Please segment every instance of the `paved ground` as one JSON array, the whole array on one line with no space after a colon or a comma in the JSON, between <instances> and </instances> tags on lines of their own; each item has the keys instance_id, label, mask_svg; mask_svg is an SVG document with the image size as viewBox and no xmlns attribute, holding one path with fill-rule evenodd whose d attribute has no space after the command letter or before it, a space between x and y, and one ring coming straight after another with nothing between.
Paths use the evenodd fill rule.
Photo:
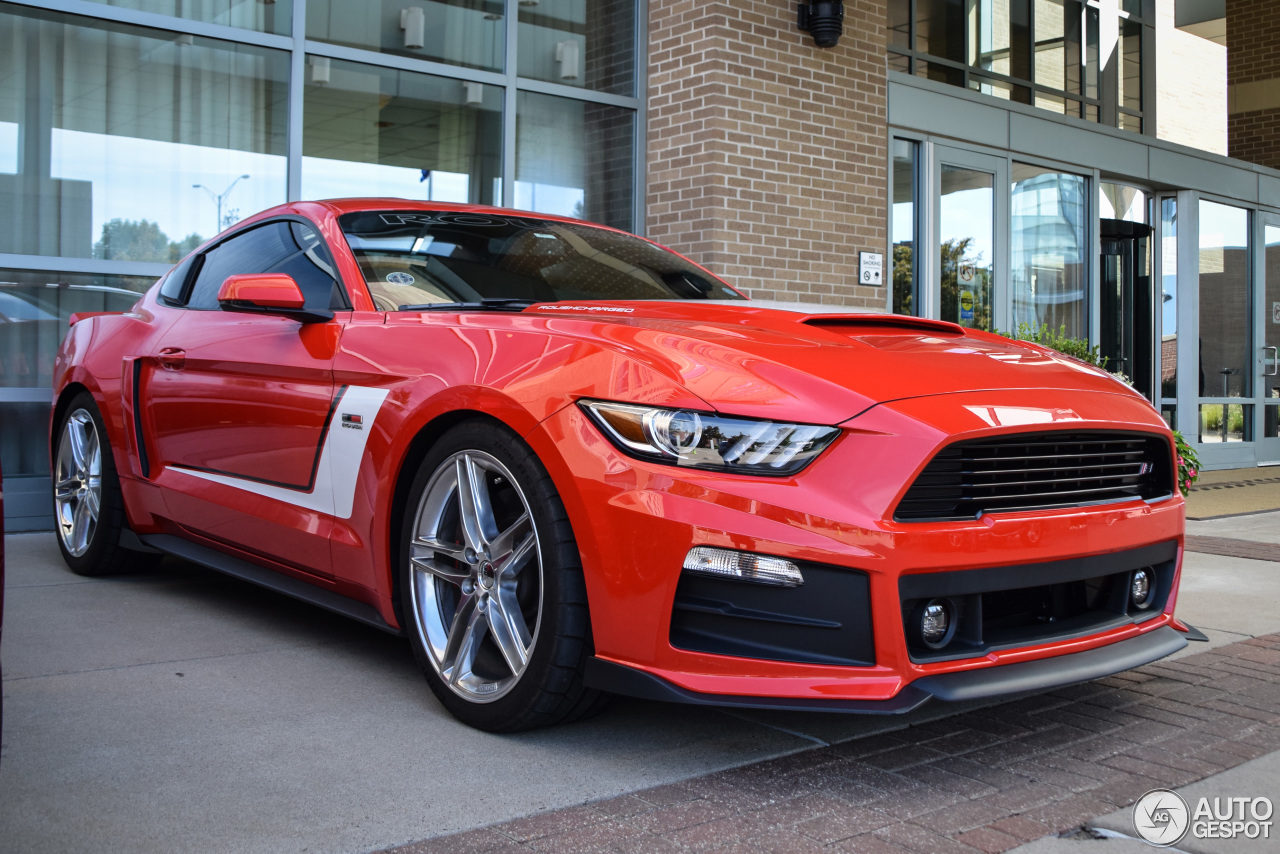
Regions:
<instances>
[{"instance_id":1,"label":"paved ground","mask_svg":"<svg viewBox=\"0 0 1280 854\"><path fill-rule=\"evenodd\" d=\"M1251 513L1280 508L1280 468L1268 466L1264 467L1201 472L1200 477L1187 499L1187 515L1189 519L1212 519L1224 516Z\"/></svg>"},{"instance_id":2,"label":"paved ground","mask_svg":"<svg viewBox=\"0 0 1280 854\"><path fill-rule=\"evenodd\" d=\"M1072 829L1133 802L1153 788L1181 786L1280 750L1280 635L1269 635L1113 677L899 730L593 803L397 849L397 854L431 854L451 852L719 852L863 852L867 854L1001 852ZM1280 778L1254 778L1250 789L1230 791L1234 795L1267 795L1280 800ZM1133 832L1122 811L1101 822Z\"/></svg>"},{"instance_id":3,"label":"paved ground","mask_svg":"<svg viewBox=\"0 0 1280 854\"><path fill-rule=\"evenodd\" d=\"M408 850L477 851L476 844L531 850L739 850L996 851L1108 813L1156 783L1179 786L1277 749L1279 667L1268 661L1280 644L1251 637L1280 631L1280 573L1275 563L1229 554L1189 553L1179 613L1214 639L1152 669L1079 688L983 707L934 704L905 719L722 711L626 701L592 722L514 737L489 736L464 728L445 715L423 685L403 642L264 591L171 560L147 575L103 581L80 579L63 569L50 535L10 536L4 655L5 726L0 781L0 847L7 851L371 851L465 830ZM1280 528L1280 513L1190 524L1194 536L1250 542Z\"/></svg>"}]
</instances>

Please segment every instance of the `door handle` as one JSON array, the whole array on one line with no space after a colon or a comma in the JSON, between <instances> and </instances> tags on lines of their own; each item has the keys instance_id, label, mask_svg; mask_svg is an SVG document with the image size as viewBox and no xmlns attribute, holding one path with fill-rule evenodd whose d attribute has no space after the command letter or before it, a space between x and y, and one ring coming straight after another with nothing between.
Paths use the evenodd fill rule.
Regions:
<instances>
[{"instance_id":1,"label":"door handle","mask_svg":"<svg viewBox=\"0 0 1280 854\"><path fill-rule=\"evenodd\" d=\"M160 350L156 357L158 362L164 367L171 370L181 370L185 365L185 351L179 348L174 348L171 347Z\"/></svg>"},{"instance_id":2,"label":"door handle","mask_svg":"<svg viewBox=\"0 0 1280 854\"><path fill-rule=\"evenodd\" d=\"M1276 376L1280 371L1280 347L1274 346L1265 346L1261 348L1264 352L1271 351L1271 370L1268 372L1264 370L1264 376Z\"/></svg>"}]
</instances>

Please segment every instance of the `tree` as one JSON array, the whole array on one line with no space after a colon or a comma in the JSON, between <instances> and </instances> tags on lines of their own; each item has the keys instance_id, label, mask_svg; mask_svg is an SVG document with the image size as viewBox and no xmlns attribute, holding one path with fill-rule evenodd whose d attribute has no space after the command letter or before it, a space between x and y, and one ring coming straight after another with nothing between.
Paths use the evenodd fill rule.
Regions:
<instances>
[{"instance_id":1,"label":"tree","mask_svg":"<svg viewBox=\"0 0 1280 854\"><path fill-rule=\"evenodd\" d=\"M186 237L179 241L169 243L169 255L168 259L171 263L175 263L181 260L188 254L204 242L205 239L200 235L196 233L191 233Z\"/></svg>"},{"instance_id":2,"label":"tree","mask_svg":"<svg viewBox=\"0 0 1280 854\"><path fill-rule=\"evenodd\" d=\"M974 238L967 238L946 240L941 247L941 317L971 328L990 329L990 270L981 263L981 253L973 257L967 257ZM961 288L959 282L959 270L962 263L971 265L974 269L975 281L973 287ZM962 319L961 314L961 290L970 293L972 312L972 319Z\"/></svg>"},{"instance_id":3,"label":"tree","mask_svg":"<svg viewBox=\"0 0 1280 854\"><path fill-rule=\"evenodd\" d=\"M170 241L157 224L146 220L130 220L117 218L104 223L101 238L94 246L94 257L106 260L149 262L168 262L170 254Z\"/></svg>"}]
</instances>

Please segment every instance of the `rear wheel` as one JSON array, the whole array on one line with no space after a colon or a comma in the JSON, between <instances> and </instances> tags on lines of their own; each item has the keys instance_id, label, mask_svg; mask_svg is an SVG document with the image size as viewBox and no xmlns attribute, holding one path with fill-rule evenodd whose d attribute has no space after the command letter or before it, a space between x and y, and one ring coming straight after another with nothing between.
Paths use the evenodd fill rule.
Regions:
<instances>
[{"instance_id":1,"label":"rear wheel","mask_svg":"<svg viewBox=\"0 0 1280 854\"><path fill-rule=\"evenodd\" d=\"M59 427L54 465L54 502L58 543L66 563L75 573L86 576L101 576L148 568L159 556L129 550L119 543L127 525L120 485L102 417L91 394L83 391L72 400Z\"/></svg>"},{"instance_id":2,"label":"rear wheel","mask_svg":"<svg viewBox=\"0 0 1280 854\"><path fill-rule=\"evenodd\" d=\"M499 425L478 421L456 427L439 440L422 464L411 489L401 543L401 579L407 627L416 656L434 693L451 713L469 725L489 731L515 731L562 722L595 710L601 695L582 686L582 675L590 650L590 628L579 556L568 519L551 479L532 451L517 437Z\"/></svg>"}]
</instances>

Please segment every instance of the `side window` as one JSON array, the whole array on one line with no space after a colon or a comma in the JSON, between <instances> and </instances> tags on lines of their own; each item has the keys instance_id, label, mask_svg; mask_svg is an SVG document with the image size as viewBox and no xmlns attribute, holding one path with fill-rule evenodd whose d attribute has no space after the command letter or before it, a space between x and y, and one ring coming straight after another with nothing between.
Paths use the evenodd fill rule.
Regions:
<instances>
[{"instance_id":1,"label":"side window","mask_svg":"<svg viewBox=\"0 0 1280 854\"><path fill-rule=\"evenodd\" d=\"M324 242L314 228L296 221L282 221L259 226L234 237L205 254L188 303L191 309L218 309L217 294L226 278L233 275L257 273L283 273L293 277L304 295L306 307L314 309L342 309L347 307L345 296L337 282L332 258Z\"/></svg>"},{"instance_id":2,"label":"side window","mask_svg":"<svg viewBox=\"0 0 1280 854\"><path fill-rule=\"evenodd\" d=\"M160 295L167 303L176 304L180 303L185 285L197 255L193 253L172 269L161 286Z\"/></svg>"},{"instance_id":3,"label":"side window","mask_svg":"<svg viewBox=\"0 0 1280 854\"><path fill-rule=\"evenodd\" d=\"M265 272L282 273L292 276L302 291L308 308L340 310L347 308L345 296L338 284L333 261L326 245L314 228L296 221L279 224L288 228L287 240L291 244L292 254Z\"/></svg>"},{"instance_id":4,"label":"side window","mask_svg":"<svg viewBox=\"0 0 1280 854\"><path fill-rule=\"evenodd\" d=\"M294 252L286 242L288 232L287 224L271 223L242 233L224 242L205 254L187 304L190 309L218 310L217 295L224 281L232 275L268 272Z\"/></svg>"}]
</instances>

